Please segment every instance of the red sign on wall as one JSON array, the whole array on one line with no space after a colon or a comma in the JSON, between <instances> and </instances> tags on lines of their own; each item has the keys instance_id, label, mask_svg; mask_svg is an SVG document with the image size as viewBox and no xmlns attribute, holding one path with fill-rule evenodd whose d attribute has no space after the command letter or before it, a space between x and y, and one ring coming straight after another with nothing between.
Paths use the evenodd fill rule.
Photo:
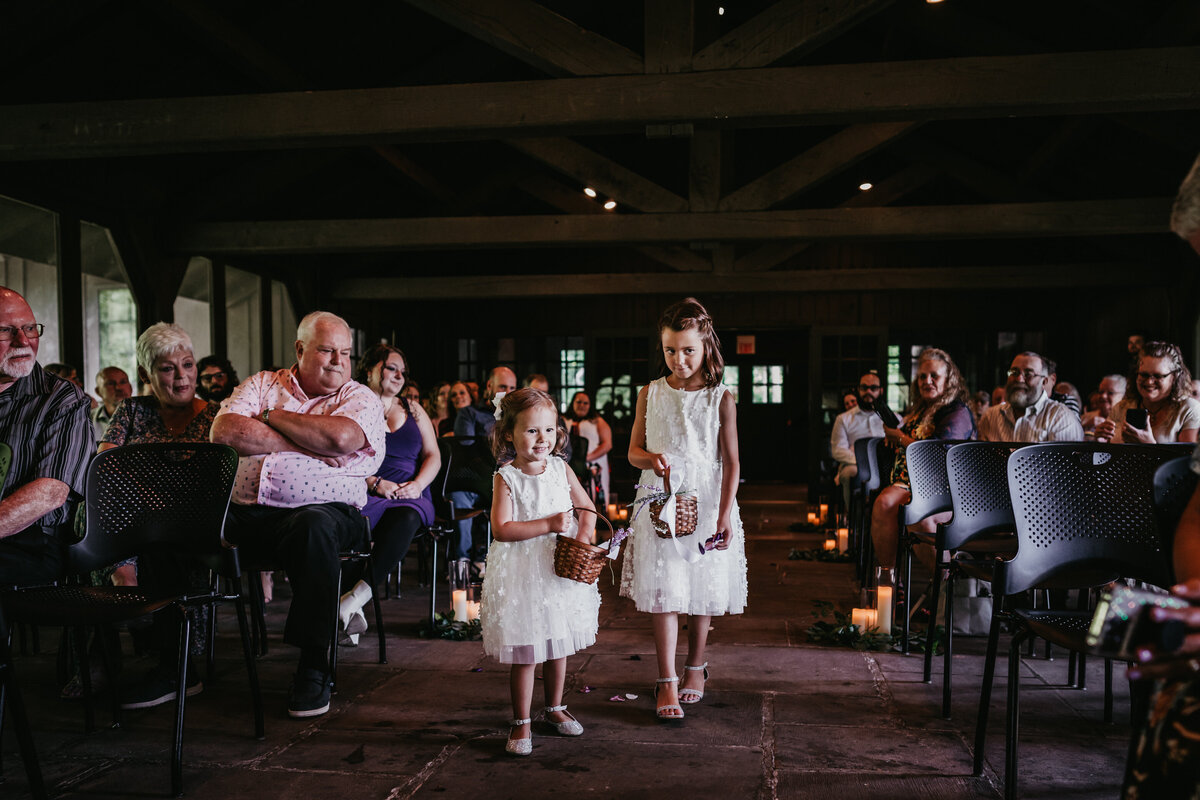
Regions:
<instances>
[{"instance_id":1,"label":"red sign on wall","mask_svg":"<svg viewBox=\"0 0 1200 800\"><path fill-rule=\"evenodd\" d=\"M753 355L756 351L756 337L753 335L738 335L736 338L736 352L740 355Z\"/></svg>"}]
</instances>

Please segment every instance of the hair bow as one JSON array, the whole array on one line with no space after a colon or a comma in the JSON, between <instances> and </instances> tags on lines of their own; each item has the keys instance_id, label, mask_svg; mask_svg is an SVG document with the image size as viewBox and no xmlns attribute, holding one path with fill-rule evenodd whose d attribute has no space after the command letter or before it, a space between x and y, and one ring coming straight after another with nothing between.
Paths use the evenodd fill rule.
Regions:
<instances>
[{"instance_id":1,"label":"hair bow","mask_svg":"<svg viewBox=\"0 0 1200 800\"><path fill-rule=\"evenodd\" d=\"M494 419L499 422L503 415L501 403L502 400L507 393L505 392L498 392L493 396L492 400L494 407Z\"/></svg>"}]
</instances>

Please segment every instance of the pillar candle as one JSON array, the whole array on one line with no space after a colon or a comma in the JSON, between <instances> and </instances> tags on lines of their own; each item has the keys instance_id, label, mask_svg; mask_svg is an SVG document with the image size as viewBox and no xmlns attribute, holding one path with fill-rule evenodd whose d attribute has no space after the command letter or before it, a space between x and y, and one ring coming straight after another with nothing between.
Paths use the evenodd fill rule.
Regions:
<instances>
[{"instance_id":1,"label":"pillar candle","mask_svg":"<svg viewBox=\"0 0 1200 800\"><path fill-rule=\"evenodd\" d=\"M845 553L848 549L848 528L839 528L836 534L837 548L840 553Z\"/></svg>"},{"instance_id":2,"label":"pillar candle","mask_svg":"<svg viewBox=\"0 0 1200 800\"><path fill-rule=\"evenodd\" d=\"M818 516L816 512L809 511L807 515L807 520L810 525L815 525L819 524Z\"/></svg>"},{"instance_id":3,"label":"pillar candle","mask_svg":"<svg viewBox=\"0 0 1200 800\"><path fill-rule=\"evenodd\" d=\"M893 587L882 585L877 588L877 621L880 631L880 633L890 635L892 626Z\"/></svg>"},{"instance_id":4,"label":"pillar candle","mask_svg":"<svg viewBox=\"0 0 1200 800\"><path fill-rule=\"evenodd\" d=\"M465 589L456 589L452 591L452 607L455 621L465 621L467 618L467 593Z\"/></svg>"},{"instance_id":5,"label":"pillar candle","mask_svg":"<svg viewBox=\"0 0 1200 800\"><path fill-rule=\"evenodd\" d=\"M826 539L824 542L824 551L832 551L838 548L838 544L837 540L833 539Z\"/></svg>"},{"instance_id":6,"label":"pillar candle","mask_svg":"<svg viewBox=\"0 0 1200 800\"><path fill-rule=\"evenodd\" d=\"M823 524L828 520L829 505L826 503L822 503L819 507L820 516L820 520Z\"/></svg>"},{"instance_id":7,"label":"pillar candle","mask_svg":"<svg viewBox=\"0 0 1200 800\"><path fill-rule=\"evenodd\" d=\"M853 608L851 618L852 624L858 627L860 632L865 633L868 629L876 626L877 622L877 617L875 609Z\"/></svg>"}]
</instances>

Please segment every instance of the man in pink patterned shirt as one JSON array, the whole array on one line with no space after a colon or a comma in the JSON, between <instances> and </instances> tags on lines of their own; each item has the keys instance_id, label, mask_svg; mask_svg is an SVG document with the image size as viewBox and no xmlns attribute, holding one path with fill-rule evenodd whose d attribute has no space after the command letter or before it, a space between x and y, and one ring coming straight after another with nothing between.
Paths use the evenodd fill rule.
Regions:
<instances>
[{"instance_id":1,"label":"man in pink patterned shirt","mask_svg":"<svg viewBox=\"0 0 1200 800\"><path fill-rule=\"evenodd\" d=\"M335 625L340 550L366 546L367 528L359 512L367 497L365 478L374 474L384 457L386 428L380 401L372 390L352 380L352 335L346 322L332 313L315 311L300 322L296 347L297 363L289 370L259 373L242 382L224 403L212 427L211 440L234 447L241 456L225 535L252 562L261 558L286 568L293 594L283 640L300 648L300 662L289 697L289 715L302 718L320 715L328 711L330 694L329 645Z\"/></svg>"}]
</instances>

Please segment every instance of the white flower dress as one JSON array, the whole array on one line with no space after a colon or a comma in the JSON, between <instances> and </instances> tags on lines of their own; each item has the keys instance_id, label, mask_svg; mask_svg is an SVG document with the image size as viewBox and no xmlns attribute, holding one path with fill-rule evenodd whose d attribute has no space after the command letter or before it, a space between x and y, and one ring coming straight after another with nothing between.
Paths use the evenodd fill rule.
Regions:
<instances>
[{"instance_id":1,"label":"white flower dress","mask_svg":"<svg viewBox=\"0 0 1200 800\"><path fill-rule=\"evenodd\" d=\"M735 498L730 511L731 539L727 550L712 550L690 563L677 552L672 541L655 535L648 506L637 510L624 554L620 594L633 600L639 611L651 613L675 612L696 615L742 614L747 601L747 571L743 525ZM715 534L721 494L722 466L719 456L720 404L727 389L724 385L694 391L676 390L662 377L647 386L646 421L646 451L666 454L672 467L672 490L688 489L698 492L698 522L696 532L678 539L680 545L692 550ZM662 480L649 469L642 471L640 485L662 487ZM685 486L677 485L676 467L682 466ZM652 491L638 489L638 499Z\"/></svg>"},{"instance_id":2,"label":"white flower dress","mask_svg":"<svg viewBox=\"0 0 1200 800\"><path fill-rule=\"evenodd\" d=\"M556 534L551 533L527 540L512 542L493 541L489 550L480 612L484 651L502 663L533 664L568 656L594 643L597 635L600 598L598 587L558 577L554 572L553 562ZM513 521L529 521L543 518L572 508L566 462L553 456L541 475L528 475L510 464L500 468L498 472L509 488L513 501Z\"/></svg>"}]
</instances>

